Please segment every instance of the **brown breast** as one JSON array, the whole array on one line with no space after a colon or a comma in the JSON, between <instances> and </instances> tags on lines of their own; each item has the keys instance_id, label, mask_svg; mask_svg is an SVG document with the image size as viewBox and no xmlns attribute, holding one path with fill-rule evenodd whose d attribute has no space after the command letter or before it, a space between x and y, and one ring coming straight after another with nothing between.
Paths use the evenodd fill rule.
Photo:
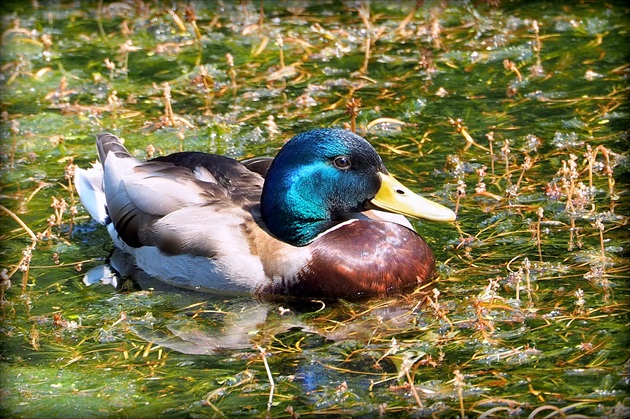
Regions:
<instances>
[{"instance_id":1,"label":"brown breast","mask_svg":"<svg viewBox=\"0 0 630 419\"><path fill-rule=\"evenodd\" d=\"M343 225L319 237L310 245L312 256L311 260L298 274L296 278L283 281L267 291L272 293L300 296L331 298L392 294L408 288L426 283L432 277L435 267L435 259L432 251L425 241L413 231L394 223L365 220L356 220L351 223Z\"/></svg>"}]
</instances>

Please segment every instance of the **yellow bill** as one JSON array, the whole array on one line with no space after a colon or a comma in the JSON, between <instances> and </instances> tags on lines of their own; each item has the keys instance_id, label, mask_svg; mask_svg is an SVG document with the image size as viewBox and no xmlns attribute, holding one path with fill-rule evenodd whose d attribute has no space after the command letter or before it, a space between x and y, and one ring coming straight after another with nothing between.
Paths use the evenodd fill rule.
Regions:
<instances>
[{"instance_id":1,"label":"yellow bill","mask_svg":"<svg viewBox=\"0 0 630 419\"><path fill-rule=\"evenodd\" d=\"M415 218L422 218L434 221L442 221L446 222L455 220L456 216L455 212L448 208L442 205L429 200L415 193L410 190L389 174L379 173L381 180L381 186L376 195L370 202L380 209L399 214Z\"/></svg>"}]
</instances>

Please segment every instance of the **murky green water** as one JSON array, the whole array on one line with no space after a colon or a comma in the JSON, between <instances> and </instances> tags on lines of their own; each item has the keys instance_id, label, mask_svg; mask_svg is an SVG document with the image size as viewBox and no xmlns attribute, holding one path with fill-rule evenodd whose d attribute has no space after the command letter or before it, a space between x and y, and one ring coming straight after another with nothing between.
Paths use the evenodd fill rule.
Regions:
<instances>
[{"instance_id":1,"label":"murky green water","mask_svg":"<svg viewBox=\"0 0 630 419\"><path fill-rule=\"evenodd\" d=\"M532 417L628 416L628 160L628 9L620 2L505 2L500 7L462 2L427 2L414 12L415 2L226 2L195 3L187 16L184 5L153 3L72 4L17 2L3 6L1 64L2 119L1 266L5 271L2 307L1 404L3 417L93 417L306 416L328 414L341 416ZM351 126L345 105L353 98L361 101L356 130L375 145L392 173L411 187L459 211L456 225L415 223L439 259L438 295L416 293L384 300L349 302L260 302L247 297L233 299L172 289L140 277L141 291L118 291L108 284L84 285L84 273L103 264L113 247L105 230L92 222L67 183L72 163L85 167L95 159L94 135L105 130L121 135L134 155L145 159L152 145L157 156L185 149L220 153L239 158L272 154L293 134L316 127ZM170 89L172 116L165 115L165 81Z\"/></svg>"}]
</instances>

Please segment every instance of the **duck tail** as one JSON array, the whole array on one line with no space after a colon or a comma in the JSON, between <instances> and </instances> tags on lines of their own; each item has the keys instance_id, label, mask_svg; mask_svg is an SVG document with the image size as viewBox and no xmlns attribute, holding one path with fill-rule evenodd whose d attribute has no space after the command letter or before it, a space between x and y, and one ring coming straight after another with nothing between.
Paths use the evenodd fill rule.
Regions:
<instances>
[{"instance_id":1,"label":"duck tail","mask_svg":"<svg viewBox=\"0 0 630 419\"><path fill-rule=\"evenodd\" d=\"M92 168L86 169L76 168L74 181L75 187L80 197L82 203L95 221L104 225L108 223L108 213L105 194L103 187L103 168L100 162L95 162Z\"/></svg>"},{"instance_id":2,"label":"duck tail","mask_svg":"<svg viewBox=\"0 0 630 419\"><path fill-rule=\"evenodd\" d=\"M114 153L116 157L123 158L132 157L125 147L123 145L120 139L116 136L112 134L108 133L102 133L97 136L96 143L100 161L103 163L110 152Z\"/></svg>"}]
</instances>

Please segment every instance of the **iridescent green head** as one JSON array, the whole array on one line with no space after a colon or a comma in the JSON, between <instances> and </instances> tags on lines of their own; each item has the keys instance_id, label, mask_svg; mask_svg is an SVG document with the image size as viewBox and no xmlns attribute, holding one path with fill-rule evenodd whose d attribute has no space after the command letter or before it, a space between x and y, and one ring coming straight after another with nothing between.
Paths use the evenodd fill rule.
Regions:
<instances>
[{"instance_id":1,"label":"iridescent green head","mask_svg":"<svg viewBox=\"0 0 630 419\"><path fill-rule=\"evenodd\" d=\"M274 160L266 175L261 201L261 214L269 230L281 240L299 246L306 245L341 220L347 219L344 214L357 212L376 207L406 215L444 221L454 220L455 216L451 210L427 200L413 193L390 176L377 152L365 139L349 131L341 129L316 129L298 135L285 144Z\"/></svg>"}]
</instances>

